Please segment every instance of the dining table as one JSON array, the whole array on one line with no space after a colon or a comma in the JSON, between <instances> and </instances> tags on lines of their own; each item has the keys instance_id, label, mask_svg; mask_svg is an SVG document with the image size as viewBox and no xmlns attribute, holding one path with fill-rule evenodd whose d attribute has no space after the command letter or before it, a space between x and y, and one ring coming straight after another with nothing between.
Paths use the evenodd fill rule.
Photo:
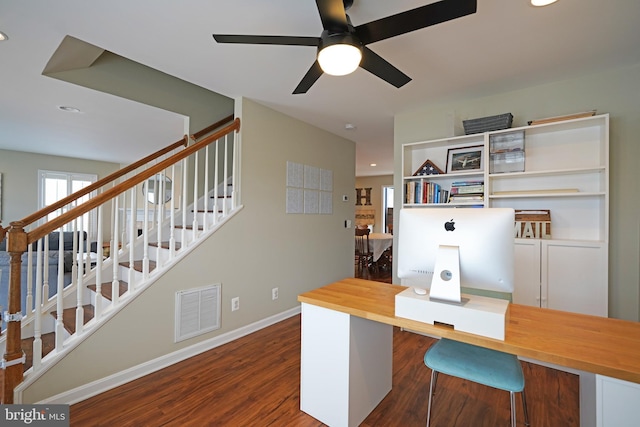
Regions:
<instances>
[{"instance_id":1,"label":"dining table","mask_svg":"<svg viewBox=\"0 0 640 427\"><path fill-rule=\"evenodd\" d=\"M392 246L393 242L393 235L388 233L369 233L369 249L373 254L373 260L378 261L384 252Z\"/></svg>"}]
</instances>

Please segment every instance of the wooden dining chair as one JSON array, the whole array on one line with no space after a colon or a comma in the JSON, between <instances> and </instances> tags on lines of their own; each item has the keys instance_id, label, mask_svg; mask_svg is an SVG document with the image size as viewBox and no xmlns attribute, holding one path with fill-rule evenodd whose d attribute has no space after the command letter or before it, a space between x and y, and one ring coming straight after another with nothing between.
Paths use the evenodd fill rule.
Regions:
<instances>
[{"instance_id":1,"label":"wooden dining chair","mask_svg":"<svg viewBox=\"0 0 640 427\"><path fill-rule=\"evenodd\" d=\"M355 228L355 267L360 277L364 271L368 271L369 267L373 265L373 254L370 249L369 242L369 236L370 230L367 228L364 229L360 228Z\"/></svg>"}]
</instances>

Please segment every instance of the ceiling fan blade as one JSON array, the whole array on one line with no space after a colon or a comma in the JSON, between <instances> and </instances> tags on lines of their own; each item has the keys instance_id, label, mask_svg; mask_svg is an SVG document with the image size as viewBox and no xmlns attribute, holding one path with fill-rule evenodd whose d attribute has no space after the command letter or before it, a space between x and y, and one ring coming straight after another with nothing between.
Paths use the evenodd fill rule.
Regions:
<instances>
[{"instance_id":1,"label":"ceiling fan blade","mask_svg":"<svg viewBox=\"0 0 640 427\"><path fill-rule=\"evenodd\" d=\"M260 35L234 35L212 34L215 41L219 43L257 44L278 45L318 46L320 39L319 37L293 36L282 36Z\"/></svg>"},{"instance_id":2,"label":"ceiling fan blade","mask_svg":"<svg viewBox=\"0 0 640 427\"><path fill-rule=\"evenodd\" d=\"M411 81L411 78L399 70L374 52L365 46L363 49L363 55L360 67L368 71L391 84L397 88L399 88Z\"/></svg>"},{"instance_id":3,"label":"ceiling fan blade","mask_svg":"<svg viewBox=\"0 0 640 427\"><path fill-rule=\"evenodd\" d=\"M293 94L303 94L307 92L311 87L319 78L323 73L323 72L317 60L312 64L312 65L296 88L293 92Z\"/></svg>"},{"instance_id":4,"label":"ceiling fan blade","mask_svg":"<svg viewBox=\"0 0 640 427\"><path fill-rule=\"evenodd\" d=\"M360 39L365 44L372 43L444 22L464 16L475 13L477 9L477 0L443 0L438 2L430 4L373 21L356 27L356 33Z\"/></svg>"},{"instance_id":5,"label":"ceiling fan blade","mask_svg":"<svg viewBox=\"0 0 640 427\"><path fill-rule=\"evenodd\" d=\"M316 0L318 10L322 23L324 29L334 32L343 32L348 31L348 22L343 1L344 0Z\"/></svg>"}]
</instances>

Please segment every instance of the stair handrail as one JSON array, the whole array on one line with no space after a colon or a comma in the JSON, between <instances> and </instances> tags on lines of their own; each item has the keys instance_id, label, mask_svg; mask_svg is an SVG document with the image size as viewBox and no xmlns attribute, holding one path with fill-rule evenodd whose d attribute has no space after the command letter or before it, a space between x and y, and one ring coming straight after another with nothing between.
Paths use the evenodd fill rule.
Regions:
<instances>
[{"instance_id":1,"label":"stair handrail","mask_svg":"<svg viewBox=\"0 0 640 427\"><path fill-rule=\"evenodd\" d=\"M235 118L231 124L176 153L156 164L79 205L41 225L29 231L25 231L26 224L25 220L30 220L43 210L29 216L22 220L11 222L8 228L0 230L0 235L6 233L7 241L6 250L10 255L8 311L2 316L7 323L6 333L7 337L4 357L1 362L4 373L2 388L3 403L13 403L14 388L23 381L22 361L23 355L21 344L21 299L20 301L22 254L28 250L29 245L64 225L92 210L139 184L154 175L184 159L215 141L234 131L239 133L240 127L240 118Z\"/></svg>"},{"instance_id":2,"label":"stair handrail","mask_svg":"<svg viewBox=\"0 0 640 427\"><path fill-rule=\"evenodd\" d=\"M25 228L26 227L53 212L88 194L113 182L121 177L158 158L182 146L187 147L189 140L189 136L185 135L181 139L131 164L126 166L103 178L87 186L52 204L47 206L20 220ZM230 115L206 127L193 135L192 138L196 139L218 128L224 124L232 121L234 116ZM0 241L4 239L4 234L8 231L9 226L3 230L0 223Z\"/></svg>"},{"instance_id":3,"label":"stair handrail","mask_svg":"<svg viewBox=\"0 0 640 427\"><path fill-rule=\"evenodd\" d=\"M23 252L27 250L28 245L36 241L55 230L121 194L172 165L198 151L210 143L234 131L238 132L240 128L240 119L236 118L232 123L216 132L176 153L162 161L105 191L99 195L56 217L26 233L27 235ZM22 227L26 225L23 220L19 221ZM9 228L10 234L14 223L12 222Z\"/></svg>"}]
</instances>

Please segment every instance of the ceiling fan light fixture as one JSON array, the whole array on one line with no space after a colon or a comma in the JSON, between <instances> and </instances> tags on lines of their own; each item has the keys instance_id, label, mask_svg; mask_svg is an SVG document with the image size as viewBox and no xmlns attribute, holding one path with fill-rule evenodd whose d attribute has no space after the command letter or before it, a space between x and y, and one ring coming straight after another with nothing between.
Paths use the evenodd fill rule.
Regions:
<instances>
[{"instance_id":1,"label":"ceiling fan light fixture","mask_svg":"<svg viewBox=\"0 0 640 427\"><path fill-rule=\"evenodd\" d=\"M323 34L318 49L317 60L324 73L336 76L341 76L349 74L356 70L359 66L362 58L362 49L361 44L357 38L350 34Z\"/></svg>"},{"instance_id":2,"label":"ceiling fan light fixture","mask_svg":"<svg viewBox=\"0 0 640 427\"><path fill-rule=\"evenodd\" d=\"M531 0L531 4L534 6L539 7L546 6L556 2L558 0Z\"/></svg>"}]
</instances>

